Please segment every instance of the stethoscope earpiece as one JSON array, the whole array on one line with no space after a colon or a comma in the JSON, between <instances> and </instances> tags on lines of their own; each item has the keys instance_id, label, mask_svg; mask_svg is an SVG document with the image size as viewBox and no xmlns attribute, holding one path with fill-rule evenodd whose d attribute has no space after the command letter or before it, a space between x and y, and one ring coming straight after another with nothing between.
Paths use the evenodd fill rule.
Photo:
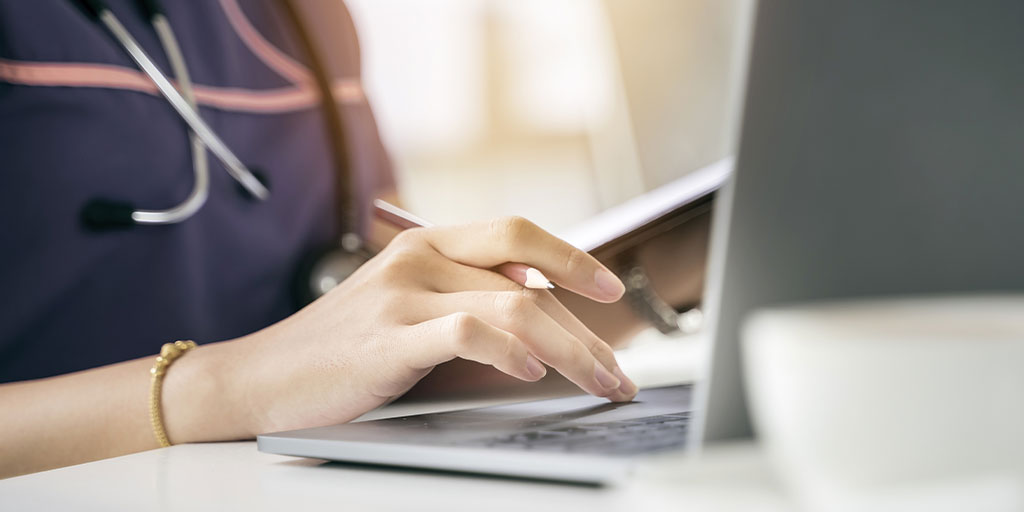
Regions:
<instances>
[{"instance_id":1,"label":"stethoscope earpiece","mask_svg":"<svg viewBox=\"0 0 1024 512\"><path fill-rule=\"evenodd\" d=\"M80 218L84 226L91 231L105 231L113 229L123 229L132 227L136 224L132 216L135 210L134 206L127 202L103 199L92 199L82 209Z\"/></svg>"}]
</instances>

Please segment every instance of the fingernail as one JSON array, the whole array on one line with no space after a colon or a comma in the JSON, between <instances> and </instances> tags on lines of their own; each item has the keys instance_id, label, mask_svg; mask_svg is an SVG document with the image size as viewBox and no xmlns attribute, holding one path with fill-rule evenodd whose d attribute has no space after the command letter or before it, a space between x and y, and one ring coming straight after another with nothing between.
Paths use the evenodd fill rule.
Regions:
<instances>
[{"instance_id":1,"label":"fingernail","mask_svg":"<svg viewBox=\"0 0 1024 512\"><path fill-rule=\"evenodd\" d=\"M614 390L620 386L620 381L614 376L598 362L595 360L595 378L598 384L605 390Z\"/></svg>"},{"instance_id":2,"label":"fingernail","mask_svg":"<svg viewBox=\"0 0 1024 512\"><path fill-rule=\"evenodd\" d=\"M595 274L595 281L598 288L607 296L616 300L622 296L625 290L623 283L613 274L609 271L600 267Z\"/></svg>"},{"instance_id":3,"label":"fingernail","mask_svg":"<svg viewBox=\"0 0 1024 512\"><path fill-rule=\"evenodd\" d=\"M526 368L528 373L535 379L540 379L546 375L546 370L542 363L539 362L532 354L528 354L526 360Z\"/></svg>"},{"instance_id":4,"label":"fingernail","mask_svg":"<svg viewBox=\"0 0 1024 512\"><path fill-rule=\"evenodd\" d=\"M632 380L624 374L620 367L616 367L613 371L613 375L619 379L621 383L618 390L624 394L629 395L634 395L638 392L638 388Z\"/></svg>"}]
</instances>

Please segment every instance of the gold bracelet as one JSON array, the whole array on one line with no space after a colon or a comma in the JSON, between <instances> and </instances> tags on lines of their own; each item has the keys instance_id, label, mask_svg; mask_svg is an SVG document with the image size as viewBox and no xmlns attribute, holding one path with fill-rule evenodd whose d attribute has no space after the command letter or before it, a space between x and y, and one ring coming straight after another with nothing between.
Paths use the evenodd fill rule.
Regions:
<instances>
[{"instance_id":1,"label":"gold bracelet","mask_svg":"<svg viewBox=\"0 0 1024 512\"><path fill-rule=\"evenodd\" d=\"M194 341L188 340L164 344L150 371L151 375L150 400L149 399L150 418L154 434L161 447L168 447L172 445L167 436L162 418L161 405L161 395L163 378L171 364L185 353L197 346Z\"/></svg>"}]
</instances>

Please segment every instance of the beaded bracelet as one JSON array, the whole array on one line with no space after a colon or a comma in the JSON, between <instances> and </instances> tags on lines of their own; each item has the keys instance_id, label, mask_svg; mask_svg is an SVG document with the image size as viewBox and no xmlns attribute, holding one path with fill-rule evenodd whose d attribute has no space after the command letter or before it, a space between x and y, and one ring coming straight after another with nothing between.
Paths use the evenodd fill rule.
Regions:
<instances>
[{"instance_id":1,"label":"beaded bracelet","mask_svg":"<svg viewBox=\"0 0 1024 512\"><path fill-rule=\"evenodd\" d=\"M172 446L166 434L161 411L161 395L163 378L171 364L185 353L197 346L195 342L189 340L164 344L151 369L151 382L149 404L151 422L154 434L161 447Z\"/></svg>"}]
</instances>

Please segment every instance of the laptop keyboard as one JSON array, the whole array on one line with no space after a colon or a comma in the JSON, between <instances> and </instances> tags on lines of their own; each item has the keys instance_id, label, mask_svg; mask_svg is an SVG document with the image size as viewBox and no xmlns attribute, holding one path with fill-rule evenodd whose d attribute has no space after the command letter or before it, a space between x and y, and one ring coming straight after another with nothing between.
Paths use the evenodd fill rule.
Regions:
<instances>
[{"instance_id":1,"label":"laptop keyboard","mask_svg":"<svg viewBox=\"0 0 1024 512\"><path fill-rule=\"evenodd\" d=\"M487 447L503 449L575 453L589 453L607 455L625 456L684 447L690 418L689 412L676 413L600 423L583 423L560 428L545 428L518 432L514 434L457 443L458 446Z\"/></svg>"}]
</instances>

